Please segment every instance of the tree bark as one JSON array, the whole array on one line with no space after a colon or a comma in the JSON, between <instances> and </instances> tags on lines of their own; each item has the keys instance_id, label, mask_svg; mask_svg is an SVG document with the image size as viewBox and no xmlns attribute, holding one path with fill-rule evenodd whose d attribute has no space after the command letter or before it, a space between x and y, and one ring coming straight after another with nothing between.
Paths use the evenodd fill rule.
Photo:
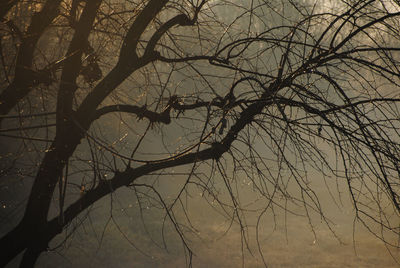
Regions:
<instances>
[{"instance_id":1,"label":"tree bark","mask_svg":"<svg viewBox=\"0 0 400 268\"><path fill-rule=\"evenodd\" d=\"M22 38L22 42L18 52L15 70L15 77L11 83L0 95L0 115L5 115L9 113L14 106L32 90L32 87L36 82L37 77L32 69L32 65L35 48L38 41L52 21L58 16L60 10L58 10L61 0L48 0L45 4L40 12L36 13L32 16L32 20L26 32ZM2 118L0 116L0 123Z\"/></svg>"}]
</instances>

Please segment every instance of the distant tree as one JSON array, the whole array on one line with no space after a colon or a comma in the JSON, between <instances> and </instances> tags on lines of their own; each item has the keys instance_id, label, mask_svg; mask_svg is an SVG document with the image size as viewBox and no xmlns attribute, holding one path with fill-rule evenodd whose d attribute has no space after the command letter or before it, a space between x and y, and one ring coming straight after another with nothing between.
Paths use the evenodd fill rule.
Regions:
<instances>
[{"instance_id":1,"label":"distant tree","mask_svg":"<svg viewBox=\"0 0 400 268\"><path fill-rule=\"evenodd\" d=\"M274 1L140 0L136 1L90 0L1 1L1 85L0 104L2 141L11 143L3 152L1 176L34 177L22 220L0 239L1 267L23 252L21 266L33 266L41 253L52 248L48 245L58 234L72 232L71 224L81 224L76 219L97 201L123 187L131 188L140 205L147 202L162 209L180 237L191 262L192 250L186 238L189 217L184 224L174 215L178 208L185 210L184 199L189 198L192 187L201 190L203 198L212 201L218 210L240 226L243 243L247 243L246 209L240 198L242 177L251 182L255 195L262 199L263 206L257 208L260 217L270 211L290 209L279 201L303 206L306 216L316 212L330 226L313 187L310 170L318 170L321 180L331 176L339 183L345 180L355 211L355 217L390 246L398 247L385 235L399 232L400 194L400 115L399 110L400 10L399 1L364 1L342 0L329 12L316 1L290 1L278 3ZM176 195L167 198L155 183L172 172L172 168L186 166L185 179Z\"/></svg>"}]
</instances>

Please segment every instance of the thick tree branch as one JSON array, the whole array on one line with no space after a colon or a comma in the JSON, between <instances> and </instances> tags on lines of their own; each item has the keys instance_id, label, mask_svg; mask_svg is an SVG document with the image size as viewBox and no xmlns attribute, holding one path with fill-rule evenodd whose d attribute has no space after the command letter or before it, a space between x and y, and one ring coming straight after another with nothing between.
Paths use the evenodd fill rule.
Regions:
<instances>
[{"instance_id":1,"label":"thick tree branch","mask_svg":"<svg viewBox=\"0 0 400 268\"><path fill-rule=\"evenodd\" d=\"M75 28L75 32L68 49L63 66L63 71L62 71L60 87L57 99L57 122L60 127L63 125L65 118L69 116L72 110L72 104L75 92L77 88L76 81L80 71L82 62L81 61L82 55L87 46L89 35L92 29L95 18L99 7L102 0L93 0L86 3L79 20ZM58 128L59 131L64 132L63 128Z\"/></svg>"},{"instance_id":2,"label":"thick tree branch","mask_svg":"<svg viewBox=\"0 0 400 268\"><path fill-rule=\"evenodd\" d=\"M261 113L266 104L263 100L269 97L272 93L280 88L271 88L270 91L263 93L259 101L252 104L241 112L238 120L230 129L224 138L219 142L213 143L209 148L198 151L185 154L175 158L171 158L165 161L153 162L146 164L136 168L128 168L122 172L117 172L112 179L103 181L95 188L87 192L78 200L72 204L65 210L63 222L61 226L58 216L45 224L45 228L46 232L42 233L38 236L25 238L29 241L40 238L41 244L46 246L40 247L42 251L46 249L49 242L62 231L63 227L71 222L76 216L100 199L105 196L124 186L128 186L133 183L136 179L155 171L213 159L217 160L226 152L228 151L239 133L244 127L252 122L254 117ZM36 251L32 253L38 254Z\"/></svg>"},{"instance_id":3,"label":"thick tree branch","mask_svg":"<svg viewBox=\"0 0 400 268\"><path fill-rule=\"evenodd\" d=\"M32 70L35 47L40 37L58 13L48 9L51 18L45 18L44 9L35 16L27 31L21 34L22 45L18 53L17 66L7 66L7 58L3 64L15 78L0 99L12 92L6 113L39 83L51 83L51 71L63 65L58 93L56 137L37 164L36 176L23 220L0 240L2 249L1 267L24 251L21 266L33 266L40 254L48 248L51 241L95 202L121 188L136 186L139 178L145 179L156 174L166 175L169 169L185 165L193 165L181 190L182 195L190 183L203 187L205 191L213 191L213 179L222 179L231 198L233 221L238 217L242 230L247 227L240 222L241 206L238 193L231 187L243 171L254 183L253 189L270 201L262 214L274 203L275 190L281 192L284 198L302 202L308 210L308 197L323 216L317 196L315 200L306 177L310 165L324 173L325 167L339 178L345 178L358 214L358 202L372 210L369 201L376 202L381 218L375 222L392 231L391 226L385 223L386 207L381 206L388 196L393 202L393 212L400 211L397 177L399 173L399 142L390 136L399 135L398 102L396 91L389 92L389 85L396 88L399 75L395 32L398 27L393 18L400 15L381 8L372 1L349 3L345 12L337 15L331 13L304 15L297 24L269 26L267 19L257 15L257 27L264 27L263 33L251 38L254 20L250 18L247 38L235 25L246 19L247 14L227 27L223 20L208 23L213 14L212 5L207 6L199 26L199 38L179 32L184 35L177 43L173 38L163 38L176 26L194 25L206 0L167 4L168 0L149 0L125 4L121 11L113 9L114 1L99 9L101 0L88 1L73 0L69 17L73 35L58 40L64 42L61 48L54 47L49 53L65 54L63 50L68 47L65 58L41 71ZM177 132L169 127L156 132L149 125L142 136L132 136L130 141L116 138L113 146L103 143L95 131L89 132L94 121L109 113L127 113L152 123L169 124L174 120L187 136L175 143L166 140L170 131ZM92 88L76 91L80 82L77 78L82 68L82 57L92 31L96 36L92 43L105 52L120 53L117 62L108 74ZM151 107L131 105L125 97L119 99L127 101L117 105L104 106L108 96L134 73L142 71L145 82L149 86L139 91L146 93L146 103L152 103ZM58 182L60 186L60 215L48 221L50 203ZM163 148L155 153L141 147L153 133L162 135ZM62 177L69 178L70 185L81 185L81 193L64 209L64 200L68 181ZM338 155L336 161L326 160L318 142L322 140L332 145ZM201 177L196 177L198 164L212 161L204 186ZM214 56L180 56L193 54L188 49L199 44L201 51L217 51ZM33 129L43 126L52 131L46 117L37 119L23 129ZM208 60L211 67L219 66L225 69L220 74L189 61ZM88 138L89 161L77 149L86 134ZM177 59L164 57L157 50L159 45L172 50ZM200 27L218 25L224 32L216 38L214 28L206 34ZM364 34L370 37L382 28L376 40L353 40ZM164 203L163 208L171 213L182 196L178 194L170 207ZM248 9L250 16L261 14L265 5ZM115 42L113 35L122 39L122 47L105 47ZM204 84L195 79L192 88L185 88L194 74L199 76ZM0 116L0 118L27 120L26 110L22 116ZM18 130L17 122L1 131L6 133ZM300 192L292 194L288 184L300 185ZM267 153L276 156L277 167L270 168L271 159ZM28 99L42 103L55 97L36 99L37 94ZM131 155L125 156L119 149L123 147L123 151L133 144ZM68 165L75 158L88 167ZM269 151L257 152L259 142L264 144ZM104 64L113 64L114 59L104 55ZM113 170L111 178L102 175L104 169ZM44 1L46 6L59 5L60 1ZM119 30L128 22L132 23L126 33ZM153 83L157 80L168 87L156 88ZM93 28L96 16L105 18ZM73 101L79 102L84 93L83 100L73 111ZM290 174L285 182L280 178L283 173ZM78 181L74 174L82 174L82 182ZM43 115L47 115L46 110L55 108L45 105ZM31 110L36 114L38 108L35 103ZM184 117L178 116L185 111L192 111ZM42 14L42 25L35 18ZM316 25L323 25L326 29L315 29ZM145 153L145 159L137 159L141 153ZM239 174L227 175L227 169ZM38 141L49 141L45 139L27 138ZM378 189L373 191L368 180ZM132 7L139 9L133 15ZM111 20L113 25L102 24ZM221 125L219 135L215 130ZM252 142L258 137L257 146ZM270 187L275 188L271 197ZM184 62L188 64L164 64ZM130 98L136 92L128 92ZM25 45L30 39L32 46ZM129 163L121 167L126 159ZM8 0L6 4L17 2ZM219 159L229 153L229 157ZM30 31L34 37L27 36Z\"/></svg>"},{"instance_id":4,"label":"thick tree branch","mask_svg":"<svg viewBox=\"0 0 400 268\"><path fill-rule=\"evenodd\" d=\"M77 145L80 138L79 132L74 133L74 129L68 129L66 123L72 124L63 116L68 113L68 109L72 108L67 106L72 104L72 95L75 89L70 88L71 83L73 83L78 73L74 64L80 63L80 55L82 52L78 53L78 60L73 56L65 62L62 79L58 104L58 115L56 133L56 138L49 153L46 154L32 187L23 220L28 222L38 229L47 220L47 216L54 190L54 188L57 183L63 168L65 164ZM90 1L85 8L81 17L82 22L78 24L82 27L76 32L69 50L79 49L82 42L86 43L87 37L89 33L96 14L96 11L101 1Z\"/></svg>"},{"instance_id":5,"label":"thick tree branch","mask_svg":"<svg viewBox=\"0 0 400 268\"><path fill-rule=\"evenodd\" d=\"M12 82L0 95L0 115L5 115L24 97L30 92L38 79L33 70L32 72L32 63L35 49L38 41L46 29L57 16L58 16L59 12L58 8L62 0L47 0L41 11L33 15L32 20L24 36L18 51L16 66L15 71L15 76ZM0 116L0 123L2 119Z\"/></svg>"},{"instance_id":6,"label":"thick tree branch","mask_svg":"<svg viewBox=\"0 0 400 268\"><path fill-rule=\"evenodd\" d=\"M164 34L175 25L187 26L188 25L193 25L194 22L188 18L185 14L181 14L172 18L163 24L153 35L150 39L146 48L144 55L144 57L148 57L156 52L154 50L157 43Z\"/></svg>"},{"instance_id":7,"label":"thick tree branch","mask_svg":"<svg viewBox=\"0 0 400 268\"><path fill-rule=\"evenodd\" d=\"M166 124L169 124L171 121L169 110L167 112L167 110L161 113L154 112L147 109L146 106L138 107L140 106L130 105L126 105L120 104L122 105L116 105L106 106L99 109L98 109L94 115L93 120L95 120L106 114L114 112L119 112L130 113L134 114L139 118L137 119L145 118L149 120L150 122L154 123L158 122Z\"/></svg>"},{"instance_id":8,"label":"thick tree branch","mask_svg":"<svg viewBox=\"0 0 400 268\"><path fill-rule=\"evenodd\" d=\"M91 120L95 117L96 109L104 99L128 77L135 71L156 59L152 57L148 58L138 58L136 50L140 37L150 22L162 9L169 0L150 0L148 3L139 14L129 29L124 40L121 48L118 62L103 80L99 82L96 86L85 98L78 109L76 118L85 118L78 123L85 128L91 124Z\"/></svg>"},{"instance_id":9,"label":"thick tree branch","mask_svg":"<svg viewBox=\"0 0 400 268\"><path fill-rule=\"evenodd\" d=\"M142 35L146 28L149 24L168 2L168 0L150 0L143 10L139 14L129 29L123 42L122 47L120 52L119 61L126 63L123 65L134 65L138 57L136 51L140 36Z\"/></svg>"},{"instance_id":10,"label":"thick tree branch","mask_svg":"<svg viewBox=\"0 0 400 268\"><path fill-rule=\"evenodd\" d=\"M179 101L179 97L175 96L176 95L171 96L163 112L158 113L153 111L149 110L146 105L141 107L134 105L120 104L107 106L97 109L93 116L92 121L94 121L98 119L102 116L110 113L117 112L131 113L136 115L139 120L143 118L147 119L152 123L158 123L156 122L167 124L171 123L171 115L170 113L173 109L179 113L184 113L185 111L194 110L200 108L213 107L217 107L223 109L228 102L227 98L231 93L230 91L225 98L217 97L210 101L197 101L193 103L182 103ZM240 104L246 102L243 100L233 100L233 102L228 104L230 108L237 106ZM239 83L235 83L232 89L232 91L235 86ZM244 79L243 81L248 79Z\"/></svg>"}]
</instances>

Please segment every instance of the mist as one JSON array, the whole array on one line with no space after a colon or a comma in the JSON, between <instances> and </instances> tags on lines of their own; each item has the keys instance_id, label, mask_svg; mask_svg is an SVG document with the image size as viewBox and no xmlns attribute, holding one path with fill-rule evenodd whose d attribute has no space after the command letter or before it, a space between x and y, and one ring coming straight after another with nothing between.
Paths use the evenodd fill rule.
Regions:
<instances>
[{"instance_id":1,"label":"mist","mask_svg":"<svg viewBox=\"0 0 400 268\"><path fill-rule=\"evenodd\" d=\"M26 221L27 233L45 233L52 225L39 225L30 208L32 186L52 172L45 171L46 159L58 166L51 181L52 189L43 223L59 222L60 229L54 237L38 244L36 267L231 267L400 267L398 199L398 128L399 51L395 48L400 42L395 36L399 7L396 1L380 1L363 6L353 1L182 1L165 1L159 9L155 1L132 1L128 3L112 0L98 1L96 15L91 15L85 3L78 1L60 1L60 12L37 42L31 69L50 70L52 82L27 84L38 91L31 91L1 117L0 144L0 197L1 237L6 237L21 222ZM25 39L16 42L4 23L3 59L2 94L17 83L19 46ZM28 31L29 18L40 11L46 1L36 5L18 3L3 18L16 21L21 30ZM94 22L87 30L86 47L71 51L75 32L80 32L74 23L86 15ZM16 253L6 267L15 267L24 262L25 255L35 248L32 235L23 252ZM345 55L357 51L353 65L346 62ZM144 17L147 8L156 10L150 20ZM380 24L373 20L375 15L389 18ZM372 21L373 27L359 30ZM69 89L68 78L75 84ZM139 36L129 41L128 35ZM257 110L257 103L265 106Z\"/></svg>"}]
</instances>

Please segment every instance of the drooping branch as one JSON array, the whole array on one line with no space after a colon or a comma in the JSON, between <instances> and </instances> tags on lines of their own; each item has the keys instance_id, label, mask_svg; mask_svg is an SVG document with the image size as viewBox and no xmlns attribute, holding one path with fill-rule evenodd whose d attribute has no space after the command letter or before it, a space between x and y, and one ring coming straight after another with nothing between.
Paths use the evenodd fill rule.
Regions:
<instances>
[{"instance_id":1,"label":"drooping branch","mask_svg":"<svg viewBox=\"0 0 400 268\"><path fill-rule=\"evenodd\" d=\"M265 105L261 102L249 106L244 112L242 112L239 120L230 130L224 140L220 143L214 143L209 148L196 152L186 154L174 159L146 164L136 168L128 168L122 172L117 172L113 178L102 182L95 188L87 192L78 200L69 206L65 211L63 216L64 220L60 226L59 216L51 220L45 225L46 232L40 234L40 238L34 235L33 239L37 242L33 247L36 250L31 253L37 256L48 247L48 243L57 235L61 232L64 226L68 224L74 219L83 211L103 197L111 193L124 186L128 186L133 183L136 179L152 172L168 168L175 167L207 160L220 158L222 154L228 151L230 146L237 135L247 124L251 123L253 117L259 113Z\"/></svg>"},{"instance_id":2,"label":"drooping branch","mask_svg":"<svg viewBox=\"0 0 400 268\"><path fill-rule=\"evenodd\" d=\"M40 253L47 249L49 242L84 211L101 198L111 194L117 189L135 184L137 179L147 175L166 173L162 170L179 166L214 160L227 187L230 186L220 158L228 153L232 156L227 162L232 160L235 165L250 156L249 165L244 168L244 173L262 173L258 166L259 161L264 164L263 152L256 152L258 148L246 140L256 134L265 145L270 141L276 145L277 163L285 165L292 171L298 167L285 158L285 148L293 141L295 153L308 152L307 145L315 155L321 156L324 152L316 146L315 139L321 138L329 142L341 153L344 165L354 156L346 152L346 146L358 148L371 147L373 157L366 156L365 163L377 164L382 171L369 169L374 175L382 173L384 178L377 178L377 185L381 183L393 198L399 198L391 187L391 182L385 171L398 168L398 143L388 138L389 133L380 134L382 122L392 123L390 116L397 115L396 110L390 115L384 114L384 120L373 121L365 110L372 106L376 112L379 102L400 102L395 97L370 99L354 97L347 87L340 88L343 75L330 81L318 72L323 72L330 77L350 66L351 71L356 71L357 67L363 70L373 70L381 79L385 72L393 75L391 63L396 70L397 57L386 61L387 53L398 52L398 48L386 47L371 48L352 44L351 38L337 51L327 48L331 40L331 47L349 20L353 30L361 28L350 17L372 2L359 1L342 15L314 14L295 26L278 26L265 31L265 37L260 35L232 41L228 38L242 37L241 33L217 40L223 48L213 56L180 56L193 54L189 52L176 53L176 59L160 55L157 50L158 45L168 47L163 38L173 27L195 24L199 11L205 0L195 9L193 20L185 5L184 13L171 18L159 26L147 41L141 41L150 26L162 9L175 8L174 4L166 7L167 1L146 0L137 14L124 40L117 65L85 96L76 113L72 108L72 100L80 101L80 95L76 97L77 79L82 59L82 48L87 42L91 23L83 23L90 11L89 6L93 6L93 14L98 12L95 1L84 1L85 5L80 5L81 1L73 1L71 11L75 33L65 58L57 107L58 116L57 139L46 152L38 171L33 192L38 199L27 207L28 216L13 230L1 239L0 245L11 245L4 252L7 259L0 262L0 267L25 249L22 265L33 265ZM48 202L52 196L57 177L66 186L66 180L62 181L63 169L66 175L77 171L64 169L85 135L96 142L95 132L91 137L89 131L93 122L106 114L123 112L153 123L168 124L173 120L186 125L188 117L178 117L185 111L199 112L199 118L194 118L195 129L189 129L190 140L180 142L179 146L168 158L158 159L147 157L122 171L118 171L118 160L124 160L124 154L113 148L105 153L103 148L112 148L106 144L102 147L89 145L93 162L91 166L93 174L89 189L84 189L76 201L65 210L61 207L59 216L48 221ZM164 108L160 104L167 94L173 94L174 88L167 88L173 83L166 83L165 91L148 92L152 103L159 103L150 107L125 104L99 107L113 91L133 73L150 63L158 61L156 68L162 63L185 63L194 68L198 67L190 61L208 60L211 65L223 67L228 74L215 92L213 82L221 77L217 74L210 74L210 88L199 86L183 91L188 97L171 96ZM322 35L332 31L333 38L326 42L314 35L313 29L302 29L302 23L309 19L310 24L331 16L334 21ZM108 165L97 158L97 154L105 159L110 155L115 159L112 179L101 179L102 166ZM140 138L130 157L126 156L129 161L135 161L141 141L152 131L151 124ZM239 217L240 201L229 188L234 209L232 220ZM381 58L368 64L367 54L374 51ZM351 195L358 190L350 181L352 174L347 179ZM185 64L172 64L171 74L180 69ZM137 56L138 45L143 45L144 56ZM248 152L236 152L243 145L248 146ZM218 135L215 131L215 122L222 126ZM198 71L204 80L208 79L207 72ZM203 128L203 132L197 136L199 123ZM165 148L168 152L172 146L167 140ZM331 129L317 129L322 123ZM221 86L231 78L230 87ZM366 97L377 96L382 92L374 92ZM314 142L301 138L305 133L311 141L315 137ZM263 42L262 47L255 47L255 42ZM183 83L177 86L176 91L181 92ZM271 182L278 190L280 182ZM322 165L329 165L328 160L321 160ZM300 163L307 157L300 154ZM257 122L255 128L250 127L251 122ZM317 198L315 202L319 212L320 207ZM286 186L282 192L286 199ZM96 29L104 30L99 23ZM27 219L34 219L31 226ZM175 40L166 38L166 43ZM264 130L266 137L259 135ZM33 77L32 81L42 81ZM286 168L280 166L278 172ZM33 227L38 232L30 232ZM223 52L226 59L220 58ZM159 75L160 82L165 78ZM326 80L330 86L325 88ZM271 196L270 204L275 202ZM265 179L264 173L259 177Z\"/></svg>"},{"instance_id":3,"label":"drooping branch","mask_svg":"<svg viewBox=\"0 0 400 268\"><path fill-rule=\"evenodd\" d=\"M65 129L58 129L56 138L45 155L40 166L39 171L31 192L31 197L28 203L24 217L20 224L16 227L15 232L11 232L0 240L3 245L15 241L15 246L10 247L6 253L8 262L26 247L33 255L27 255L27 260L45 250L45 246L49 240L62 230L58 224L64 224L68 222L68 215L67 210L63 215L64 221L59 221L56 229L50 230L46 222L49 204L56 184L66 163L80 142L83 133L89 128L95 117L97 107L104 99L110 93L133 72L150 62L144 59L137 59L135 50L140 36L151 21L164 6L167 1L158 1L150 0L135 20L128 32L121 49L120 58L117 64L103 80L98 83L81 104L77 112L73 112L68 115L68 111L71 107L71 98L75 89L69 87L74 83L77 76L77 71L67 72L69 68L76 67L75 64L80 62L80 57L74 53L80 53L80 41L85 41L90 30L91 23L83 23L83 30L79 26L76 31L76 36L70 46L70 53L72 57L65 61L64 66L65 74L61 75L65 87L64 93L65 99L60 96L59 103L63 107L58 107L58 116L66 116L67 122L76 122L79 127L69 123ZM25 235L25 230L28 225L37 230L35 234ZM34 252L30 250L38 240L41 247ZM89 2L86 7L97 6L98 2ZM87 18L84 11L80 18L81 20ZM89 15L91 10L87 10L90 22L94 17Z\"/></svg>"},{"instance_id":4,"label":"drooping branch","mask_svg":"<svg viewBox=\"0 0 400 268\"><path fill-rule=\"evenodd\" d=\"M128 167L124 172L116 172L112 179L103 181L95 188L88 191L66 209L63 216L64 220L61 226L58 217L50 220L46 229L47 231L41 239L43 243L42 251L46 249L49 243L54 237L60 233L64 226L70 223L80 213L100 199L122 187L131 185L137 179L152 172L193 163L205 161L213 159L217 161L224 153L228 151L239 133L244 127L252 122L255 116L261 113L266 104L263 100L267 98L275 90L279 88L271 89L271 91L263 93L259 101L255 102L242 111L237 121L230 129L224 138L219 142L214 143L208 148L198 151L185 154L175 158L169 158L168 160L148 163L136 168Z\"/></svg>"},{"instance_id":5,"label":"drooping branch","mask_svg":"<svg viewBox=\"0 0 400 268\"><path fill-rule=\"evenodd\" d=\"M341 40L339 44L331 48L336 52L346 44L353 38L359 34L360 33L378 23L384 22L387 19L395 17L400 16L400 12L396 12L394 13L389 13L384 16L382 16L371 21L363 25L355 30L355 31L351 33ZM330 44L333 45L333 42Z\"/></svg>"}]
</instances>

